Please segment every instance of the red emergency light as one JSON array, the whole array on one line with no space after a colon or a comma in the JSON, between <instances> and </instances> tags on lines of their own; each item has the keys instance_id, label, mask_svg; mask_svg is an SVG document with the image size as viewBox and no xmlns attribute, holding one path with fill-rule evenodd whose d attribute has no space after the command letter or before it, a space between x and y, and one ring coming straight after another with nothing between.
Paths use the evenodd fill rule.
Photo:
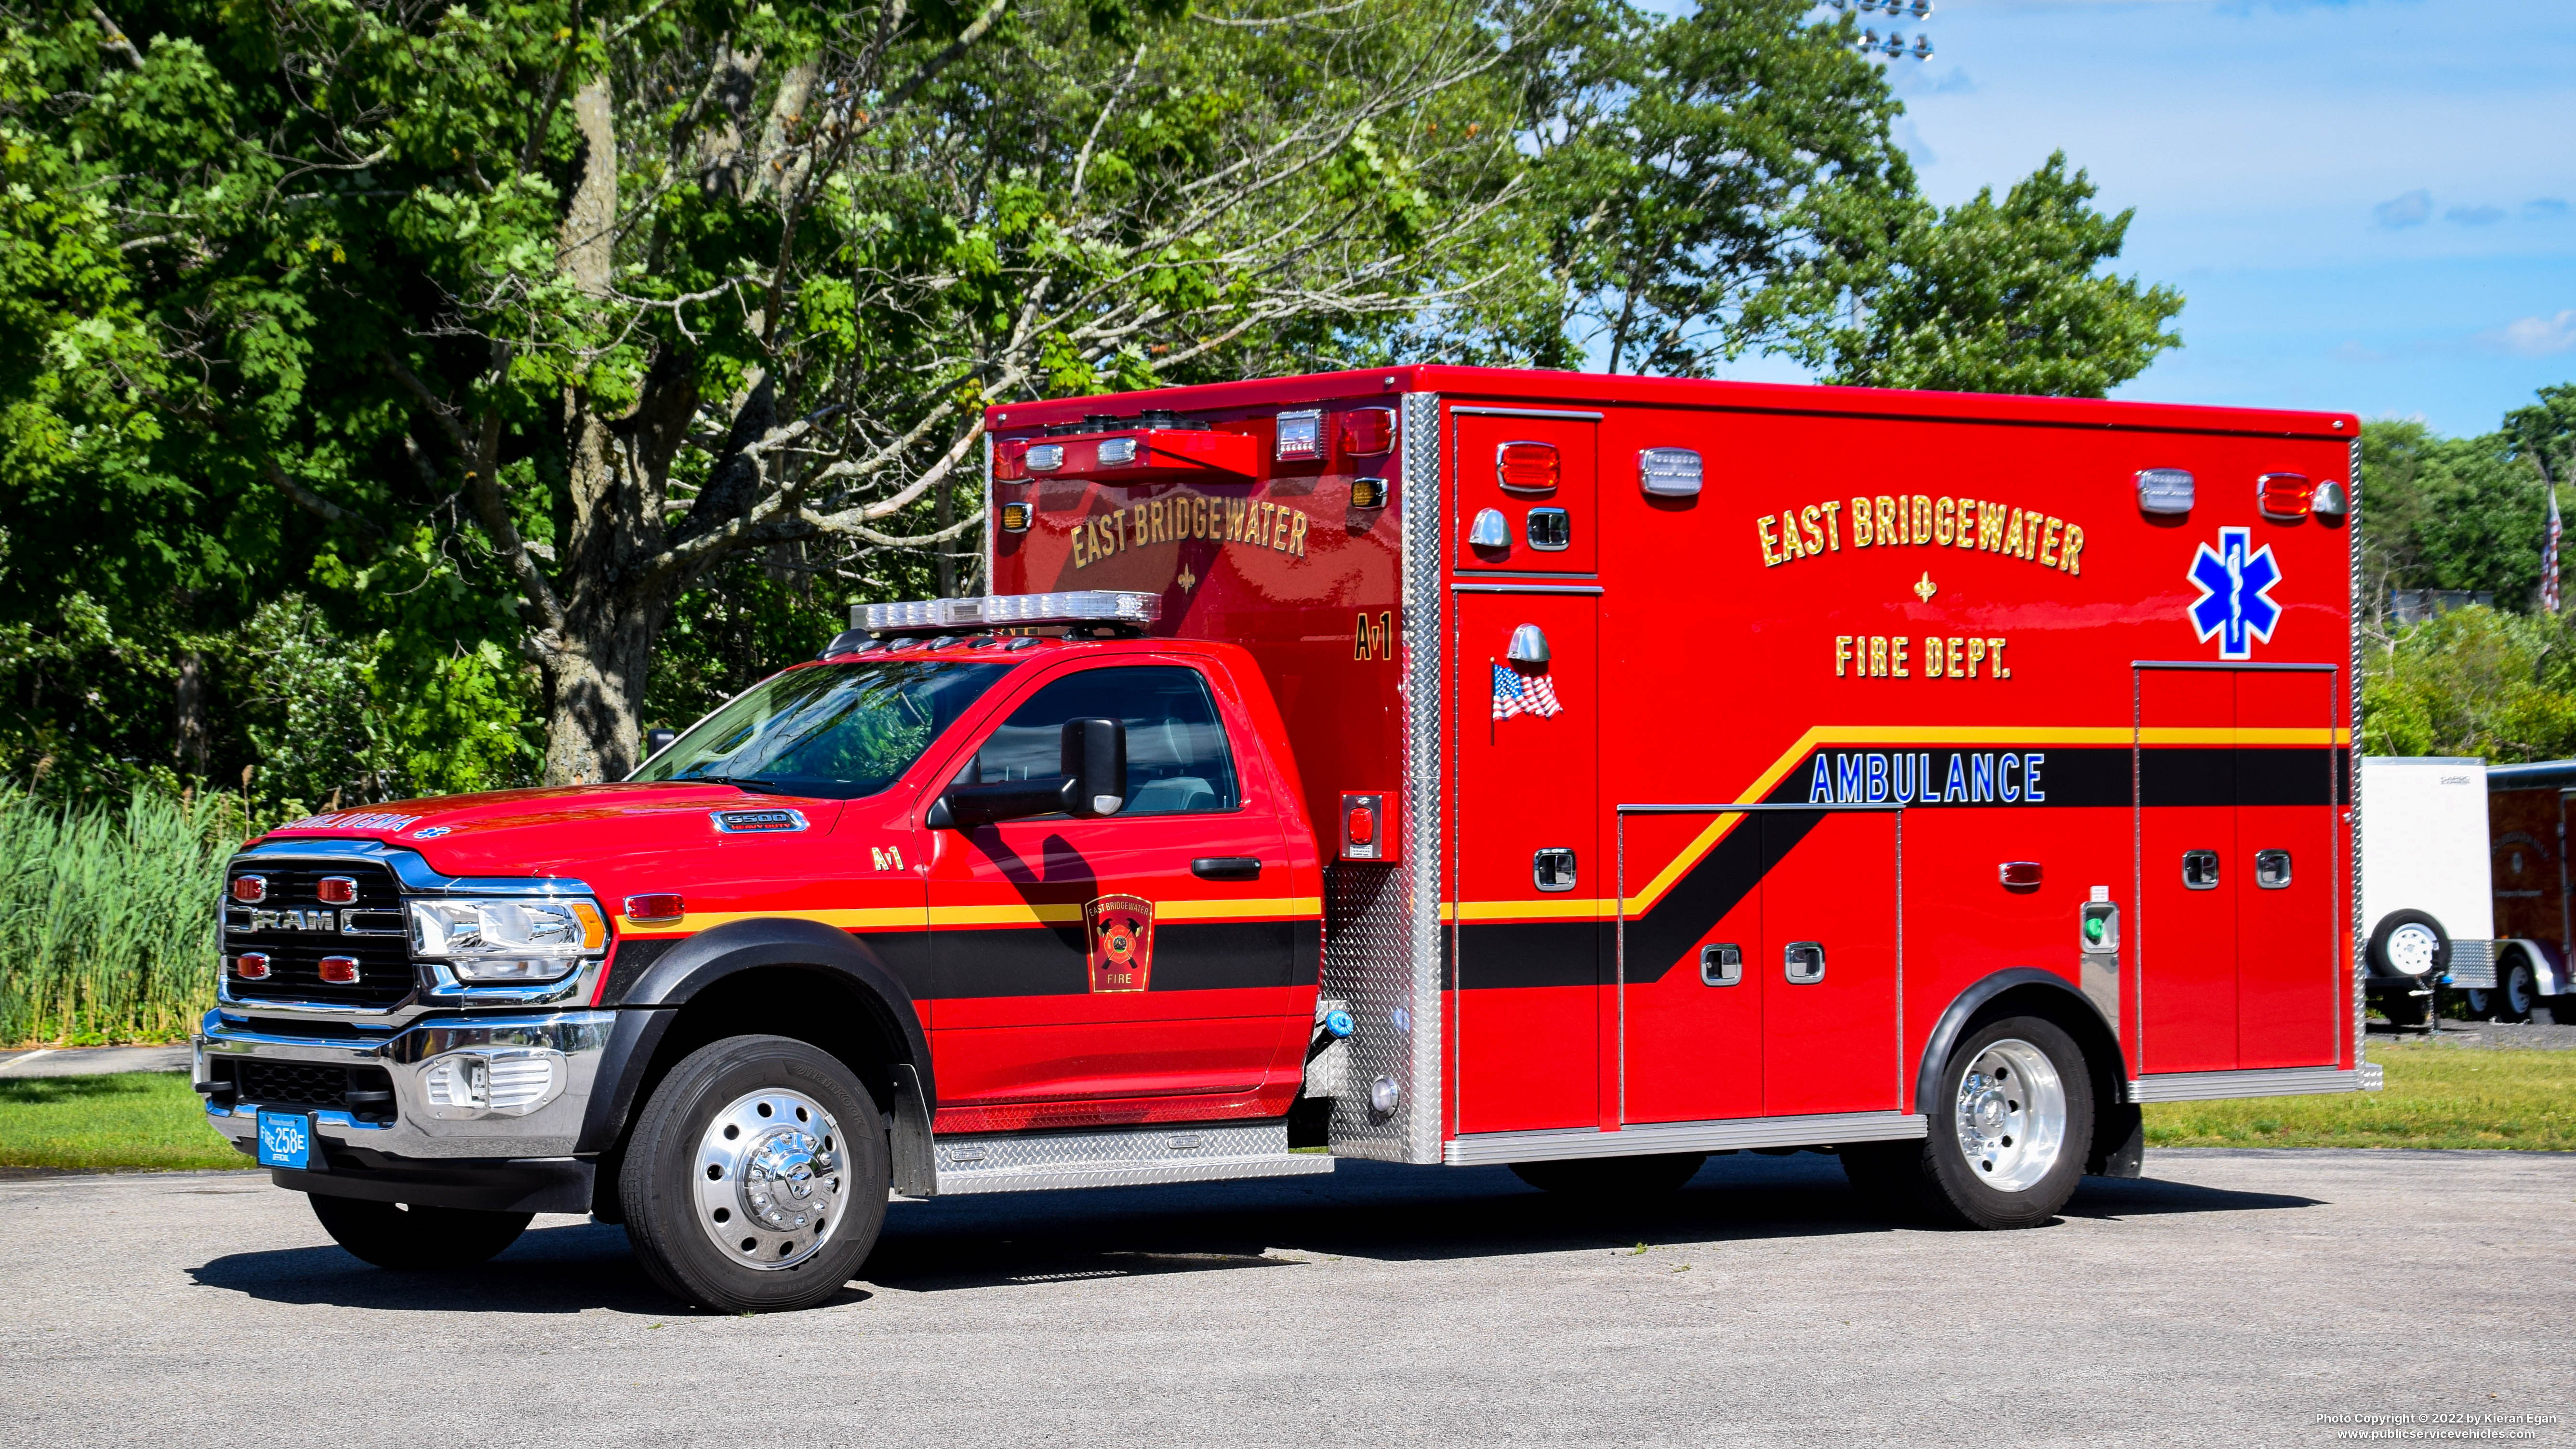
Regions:
<instances>
[{"instance_id":1,"label":"red emergency light","mask_svg":"<svg viewBox=\"0 0 2576 1449\"><path fill-rule=\"evenodd\" d=\"M1560 476L1559 452L1553 444L1527 441L1501 443L1497 451L1497 475L1501 487L1510 492L1534 494L1550 493L1557 487Z\"/></svg>"},{"instance_id":2,"label":"red emergency light","mask_svg":"<svg viewBox=\"0 0 2576 1449\"><path fill-rule=\"evenodd\" d=\"M354 904L358 898L358 887L355 878L341 876L322 877L317 884L317 899L326 904Z\"/></svg>"},{"instance_id":3,"label":"red emergency light","mask_svg":"<svg viewBox=\"0 0 2576 1449\"><path fill-rule=\"evenodd\" d=\"M344 985L357 984L361 978L360 962L355 957L334 955L323 957L319 963L319 976L324 983Z\"/></svg>"},{"instance_id":4,"label":"red emergency light","mask_svg":"<svg viewBox=\"0 0 2576 1449\"><path fill-rule=\"evenodd\" d=\"M2305 475L2294 473L2266 473L2258 480L2258 499L2261 510L2267 516L2282 519L2306 518L2311 512L2313 493L2312 481Z\"/></svg>"},{"instance_id":5,"label":"red emergency light","mask_svg":"<svg viewBox=\"0 0 2576 1449\"><path fill-rule=\"evenodd\" d=\"M1394 831L1395 822L1387 813L1387 795L1381 792L1345 792L1341 798L1342 837L1339 855L1347 861L1390 862L1396 858Z\"/></svg>"},{"instance_id":6,"label":"red emergency light","mask_svg":"<svg viewBox=\"0 0 2576 1449\"><path fill-rule=\"evenodd\" d=\"M236 957L234 963L234 974L242 980L264 980L270 977L272 969L270 955L259 952L246 952Z\"/></svg>"},{"instance_id":7,"label":"red emergency light","mask_svg":"<svg viewBox=\"0 0 2576 1449\"><path fill-rule=\"evenodd\" d=\"M233 900L248 904L262 903L267 897L267 882L262 875L241 875L231 879L229 890Z\"/></svg>"},{"instance_id":8,"label":"red emergency light","mask_svg":"<svg viewBox=\"0 0 2576 1449\"><path fill-rule=\"evenodd\" d=\"M1363 408L1343 413L1340 419L1340 444L1343 455L1356 457L1375 456L1389 452L1393 445L1395 429L1395 411L1390 408Z\"/></svg>"},{"instance_id":9,"label":"red emergency light","mask_svg":"<svg viewBox=\"0 0 2576 1449\"><path fill-rule=\"evenodd\" d=\"M1030 447L1030 439L999 439L994 446L992 465L992 478L997 481L1016 481L1026 479L1029 475L1026 465L1026 456Z\"/></svg>"}]
</instances>

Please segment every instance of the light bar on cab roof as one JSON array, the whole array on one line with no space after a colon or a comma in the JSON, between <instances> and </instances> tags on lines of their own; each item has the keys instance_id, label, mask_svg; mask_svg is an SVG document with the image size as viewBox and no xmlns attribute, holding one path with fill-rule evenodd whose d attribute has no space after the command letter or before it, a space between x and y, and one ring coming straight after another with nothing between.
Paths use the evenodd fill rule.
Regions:
<instances>
[{"instance_id":1,"label":"light bar on cab roof","mask_svg":"<svg viewBox=\"0 0 2576 1449\"><path fill-rule=\"evenodd\" d=\"M1148 593L1096 590L936 599L855 606L853 624L872 634L937 633L980 629L1089 624L1144 628L1159 620L1160 596Z\"/></svg>"}]
</instances>

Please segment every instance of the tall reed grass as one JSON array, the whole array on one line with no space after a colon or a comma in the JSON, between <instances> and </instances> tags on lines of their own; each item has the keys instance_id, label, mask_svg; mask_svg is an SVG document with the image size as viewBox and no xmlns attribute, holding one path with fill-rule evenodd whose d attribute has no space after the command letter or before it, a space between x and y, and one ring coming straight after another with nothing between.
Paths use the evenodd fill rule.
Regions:
<instances>
[{"instance_id":1,"label":"tall reed grass","mask_svg":"<svg viewBox=\"0 0 2576 1449\"><path fill-rule=\"evenodd\" d=\"M189 801L138 788L126 802L59 803L0 788L0 1043L168 1040L185 1034L213 999L217 968L217 906L225 861L246 832L241 801L216 794Z\"/></svg>"}]
</instances>

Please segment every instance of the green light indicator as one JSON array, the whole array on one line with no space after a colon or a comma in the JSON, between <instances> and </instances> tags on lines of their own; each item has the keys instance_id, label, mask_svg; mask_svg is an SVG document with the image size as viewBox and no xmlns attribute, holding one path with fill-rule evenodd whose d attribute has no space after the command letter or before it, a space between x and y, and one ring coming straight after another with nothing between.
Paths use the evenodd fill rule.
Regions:
<instances>
[{"instance_id":1,"label":"green light indicator","mask_svg":"<svg viewBox=\"0 0 2576 1449\"><path fill-rule=\"evenodd\" d=\"M2086 919L2083 924L2085 934L2088 940L2098 942L2103 939L2107 919L2100 916L2094 916Z\"/></svg>"}]
</instances>

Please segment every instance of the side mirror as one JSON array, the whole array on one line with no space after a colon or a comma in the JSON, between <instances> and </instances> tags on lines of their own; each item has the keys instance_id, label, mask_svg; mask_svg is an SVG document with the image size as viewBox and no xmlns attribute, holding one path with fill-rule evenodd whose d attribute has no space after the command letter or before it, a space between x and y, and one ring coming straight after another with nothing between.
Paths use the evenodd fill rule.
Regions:
<instances>
[{"instance_id":1,"label":"side mirror","mask_svg":"<svg viewBox=\"0 0 2576 1449\"><path fill-rule=\"evenodd\" d=\"M1024 780L952 785L924 814L927 828L967 831L1002 821L1062 813L1082 819L1113 815L1126 803L1126 740L1121 720L1093 718L1068 721L1062 728L1059 775Z\"/></svg>"},{"instance_id":2,"label":"side mirror","mask_svg":"<svg viewBox=\"0 0 2576 1449\"><path fill-rule=\"evenodd\" d=\"M1116 814L1124 805L1127 792L1127 750L1123 721L1107 718L1072 719L1063 726L1060 771L1069 780L1067 812L1078 818L1094 818Z\"/></svg>"}]
</instances>

